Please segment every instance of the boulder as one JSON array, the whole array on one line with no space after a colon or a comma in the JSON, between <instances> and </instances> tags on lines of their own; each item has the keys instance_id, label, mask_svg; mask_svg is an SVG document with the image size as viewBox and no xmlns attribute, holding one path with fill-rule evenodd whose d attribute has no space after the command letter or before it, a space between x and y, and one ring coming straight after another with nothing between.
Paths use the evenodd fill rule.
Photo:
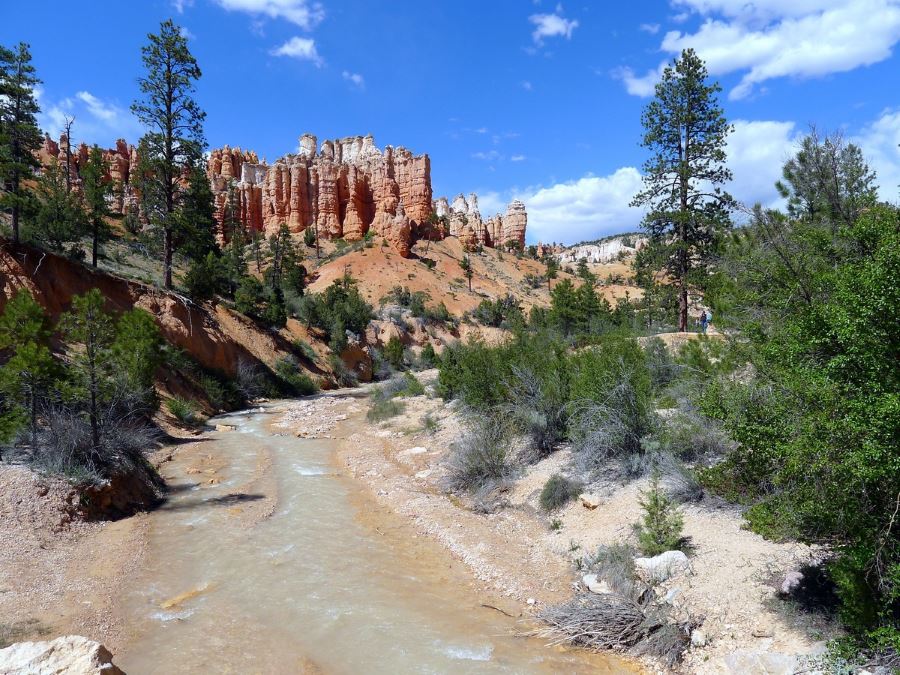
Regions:
<instances>
[{"instance_id":1,"label":"boulder","mask_svg":"<svg viewBox=\"0 0 900 675\"><path fill-rule=\"evenodd\" d=\"M592 493L584 493L579 496L582 505L589 510L593 510L599 507L601 503L600 497Z\"/></svg>"},{"instance_id":2,"label":"boulder","mask_svg":"<svg viewBox=\"0 0 900 675\"><path fill-rule=\"evenodd\" d=\"M804 575L798 571L789 571L785 576L780 586L780 593L784 595L790 595L803 583Z\"/></svg>"},{"instance_id":3,"label":"boulder","mask_svg":"<svg viewBox=\"0 0 900 675\"><path fill-rule=\"evenodd\" d=\"M700 629L696 629L691 632L690 639L691 645L696 648L700 648L706 646L708 643L708 639L704 631Z\"/></svg>"},{"instance_id":4,"label":"boulder","mask_svg":"<svg viewBox=\"0 0 900 675\"><path fill-rule=\"evenodd\" d=\"M29 642L16 643L0 651L0 673L7 675L124 675L123 671L112 663L113 656L102 644L80 636L72 635L60 637L51 641Z\"/></svg>"},{"instance_id":5,"label":"boulder","mask_svg":"<svg viewBox=\"0 0 900 675\"><path fill-rule=\"evenodd\" d=\"M236 426L232 425L220 424L215 424L215 431L220 432L231 432L236 430Z\"/></svg>"},{"instance_id":6,"label":"boulder","mask_svg":"<svg viewBox=\"0 0 900 675\"><path fill-rule=\"evenodd\" d=\"M582 581L589 591L596 594L610 594L612 591L605 580L598 579L597 574L587 574L582 577Z\"/></svg>"},{"instance_id":7,"label":"boulder","mask_svg":"<svg viewBox=\"0 0 900 675\"><path fill-rule=\"evenodd\" d=\"M682 551L667 551L654 557L647 557L635 558L634 562L637 574L646 581L658 583L665 581L675 575L690 570L690 565L687 557Z\"/></svg>"}]
</instances>

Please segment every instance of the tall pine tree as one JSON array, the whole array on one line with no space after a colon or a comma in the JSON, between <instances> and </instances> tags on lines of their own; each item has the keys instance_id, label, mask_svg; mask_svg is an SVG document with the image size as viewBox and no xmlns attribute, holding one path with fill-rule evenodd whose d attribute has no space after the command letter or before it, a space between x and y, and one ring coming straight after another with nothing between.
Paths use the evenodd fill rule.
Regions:
<instances>
[{"instance_id":1,"label":"tall pine tree","mask_svg":"<svg viewBox=\"0 0 900 675\"><path fill-rule=\"evenodd\" d=\"M687 49L663 73L661 81L656 85L655 98L645 108L642 117L644 132L642 145L653 153L643 166L645 188L632 200L632 206L646 207L648 211L642 226L649 234L662 268L679 289L679 331L687 330L688 286L701 279L719 234L730 226L730 213L735 200L721 187L733 177L726 165L725 145L728 134L732 131L716 98L721 89L717 83L709 84L705 64L692 49Z\"/></svg>"},{"instance_id":2,"label":"tall pine tree","mask_svg":"<svg viewBox=\"0 0 900 675\"><path fill-rule=\"evenodd\" d=\"M105 180L106 169L101 149L95 144L89 152L87 164L81 169L84 205L86 218L92 242L91 251L91 263L93 267L97 267L99 245L110 237L111 233L106 219L109 214L108 199L112 194L112 184Z\"/></svg>"},{"instance_id":3,"label":"tall pine tree","mask_svg":"<svg viewBox=\"0 0 900 675\"><path fill-rule=\"evenodd\" d=\"M23 209L28 206L30 194L24 182L32 176L32 171L39 166L34 153L40 146L42 141L36 118L39 108L33 91L41 81L36 77L27 43L20 43L12 50L0 47L0 184L2 188L0 195L0 207L10 212L14 244L18 243L20 236L20 220Z\"/></svg>"},{"instance_id":4,"label":"tall pine tree","mask_svg":"<svg viewBox=\"0 0 900 675\"><path fill-rule=\"evenodd\" d=\"M149 43L141 49L146 75L138 80L143 99L133 102L132 110L147 130L140 142L139 151L142 172L145 176L144 208L152 224L162 231L163 241L164 285L172 289L172 269L179 210L182 206L185 189L182 178L185 172L197 164L205 145L203 129L204 113L194 99L195 83L201 76L201 71L189 49L181 29L168 19L161 24L159 33L148 35Z\"/></svg>"}]
</instances>

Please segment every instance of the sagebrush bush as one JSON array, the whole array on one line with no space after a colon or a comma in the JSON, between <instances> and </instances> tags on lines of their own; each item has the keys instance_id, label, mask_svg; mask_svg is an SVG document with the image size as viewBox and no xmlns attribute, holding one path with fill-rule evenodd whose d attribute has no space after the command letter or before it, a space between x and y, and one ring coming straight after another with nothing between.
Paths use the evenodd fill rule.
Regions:
<instances>
[{"instance_id":1,"label":"sagebrush bush","mask_svg":"<svg viewBox=\"0 0 900 675\"><path fill-rule=\"evenodd\" d=\"M559 474L554 474L546 482L540 494L539 501L541 508L545 511L549 512L560 508L566 505L570 501L578 497L582 490L583 486L579 481L568 478Z\"/></svg>"},{"instance_id":2,"label":"sagebrush bush","mask_svg":"<svg viewBox=\"0 0 900 675\"><path fill-rule=\"evenodd\" d=\"M375 422L379 422L387 420L402 414L405 410L405 404L392 398L383 398L381 399L373 399L367 412L367 420Z\"/></svg>"},{"instance_id":3,"label":"sagebrush bush","mask_svg":"<svg viewBox=\"0 0 900 675\"><path fill-rule=\"evenodd\" d=\"M502 480L512 475L514 471L512 441L509 427L501 420L494 416L488 416L469 420L469 426L451 452L447 465L447 487L452 490L474 492L482 488L489 483Z\"/></svg>"}]
</instances>

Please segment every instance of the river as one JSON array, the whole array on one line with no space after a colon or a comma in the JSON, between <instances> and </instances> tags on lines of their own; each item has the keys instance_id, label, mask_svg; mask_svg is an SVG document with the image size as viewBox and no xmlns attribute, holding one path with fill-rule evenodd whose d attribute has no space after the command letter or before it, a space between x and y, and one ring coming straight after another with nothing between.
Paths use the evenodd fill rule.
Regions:
<instances>
[{"instance_id":1,"label":"river","mask_svg":"<svg viewBox=\"0 0 900 675\"><path fill-rule=\"evenodd\" d=\"M198 442L180 449L163 469L173 491L167 503L152 514L144 566L135 574L121 603L132 638L115 660L130 675L162 673L621 673L634 671L616 658L550 647L536 639L517 637L524 625L489 608L443 552L421 541L412 546L410 530L374 527L366 514L371 505L361 487L342 475L334 460L335 440L303 439L272 426L281 409L276 402L261 409L217 418L212 422L236 429L206 433Z\"/></svg>"}]
</instances>

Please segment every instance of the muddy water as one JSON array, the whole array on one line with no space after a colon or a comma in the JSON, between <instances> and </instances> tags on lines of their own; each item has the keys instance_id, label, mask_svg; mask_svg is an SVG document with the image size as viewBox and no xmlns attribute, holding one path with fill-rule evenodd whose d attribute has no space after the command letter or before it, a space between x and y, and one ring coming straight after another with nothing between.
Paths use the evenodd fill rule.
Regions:
<instances>
[{"instance_id":1,"label":"muddy water","mask_svg":"<svg viewBox=\"0 0 900 675\"><path fill-rule=\"evenodd\" d=\"M279 411L275 405L262 412L235 415L215 421L236 426L236 431L209 434L204 441L176 453L176 459L163 468L174 490L169 503L152 516L147 563L130 585L133 590L122 602L133 640L115 660L130 675L156 673L614 673L633 671L612 658L556 650L537 640L514 637L520 625L497 612L480 607L479 597L447 571L447 560L404 545L403 540L367 523L365 500L355 485L335 472L331 441L298 439L271 426Z\"/></svg>"}]
</instances>

